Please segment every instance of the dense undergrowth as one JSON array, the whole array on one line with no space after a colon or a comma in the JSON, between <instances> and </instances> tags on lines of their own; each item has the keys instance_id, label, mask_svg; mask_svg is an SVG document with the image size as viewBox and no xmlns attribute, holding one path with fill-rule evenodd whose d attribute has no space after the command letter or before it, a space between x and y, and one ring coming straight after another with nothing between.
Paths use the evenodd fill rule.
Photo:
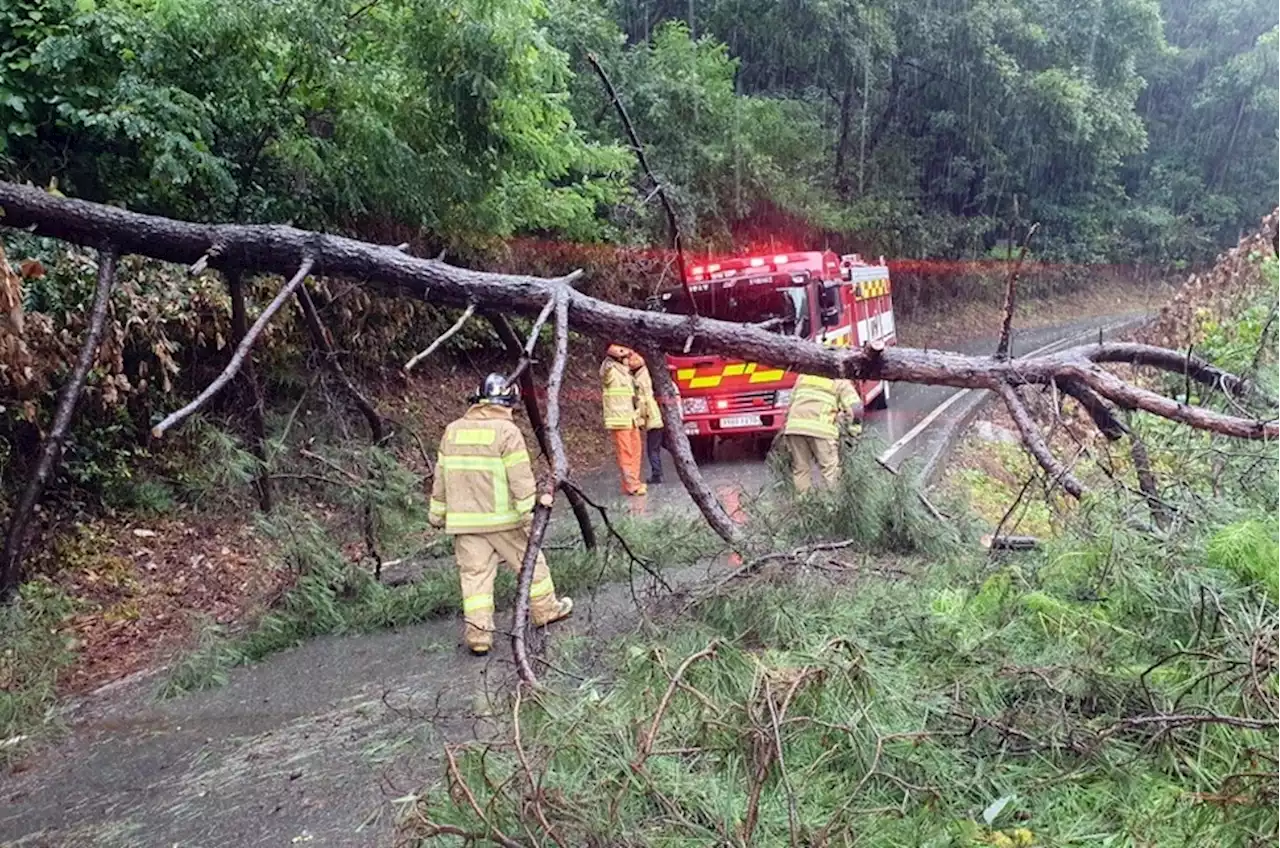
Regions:
<instances>
[{"instance_id":1,"label":"dense undergrowth","mask_svg":"<svg viewBox=\"0 0 1280 848\"><path fill-rule=\"evenodd\" d=\"M405 832L423 841L550 839L571 845L784 844L822 845L1263 845L1276 839L1276 526L1273 506L1275 446L1263 447L1271 465L1220 491L1218 513L1159 537L1124 528L1125 502L1096 500L1062 536L1038 552L989 560L954 542L916 535L866 536L864 543L778 563L606 648L608 672L580 685L563 679L523 701L519 737L455 747L447 787L428 791L404 812ZM555 663L575 671L575 656L568 652Z\"/></svg>"}]
</instances>

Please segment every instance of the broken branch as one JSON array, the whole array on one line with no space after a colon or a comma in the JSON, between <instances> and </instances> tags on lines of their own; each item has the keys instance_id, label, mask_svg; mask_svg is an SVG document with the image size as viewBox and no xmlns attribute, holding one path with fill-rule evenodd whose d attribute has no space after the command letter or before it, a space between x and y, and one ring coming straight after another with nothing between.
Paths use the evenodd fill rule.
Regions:
<instances>
[{"instance_id":1,"label":"broken branch","mask_svg":"<svg viewBox=\"0 0 1280 848\"><path fill-rule=\"evenodd\" d=\"M1052 482L1060 482L1064 490L1078 499L1084 495L1086 489L1052 453L1022 400L1013 387L1000 383L996 389L1009 411L1012 418L1022 435L1024 443L1029 451L1045 470Z\"/></svg>"},{"instance_id":2,"label":"broken branch","mask_svg":"<svg viewBox=\"0 0 1280 848\"><path fill-rule=\"evenodd\" d=\"M553 509L539 498L535 506L529 537L518 578L516 603L512 633L512 646L518 673L522 681L532 686L537 686L537 678L529 661L526 636L530 618L530 594L535 566ZM548 394L546 427L552 467L552 493L568 476L568 461L560 431L560 393L567 361L568 329L568 304L565 285L555 296L555 328L556 350L548 382Z\"/></svg>"},{"instance_id":3,"label":"broken branch","mask_svg":"<svg viewBox=\"0 0 1280 848\"><path fill-rule=\"evenodd\" d=\"M115 246L109 244L99 250L98 270L94 298L89 321L75 365L59 396L52 426L41 447L35 471L25 487L22 495L10 518L0 564L0 602L10 600L20 581L20 566L32 514L45 486L61 459L69 426L90 369L96 357L103 333L111 295L115 281L118 252Z\"/></svg>"},{"instance_id":4,"label":"broken branch","mask_svg":"<svg viewBox=\"0 0 1280 848\"><path fill-rule=\"evenodd\" d=\"M306 255L294 276L281 289L259 316L242 340L224 371L199 394L195 399L179 410L169 415L152 429L152 436L157 438L201 408L235 376L247 358L254 343L287 299L293 295L315 264L314 256Z\"/></svg>"},{"instance_id":5,"label":"broken branch","mask_svg":"<svg viewBox=\"0 0 1280 848\"><path fill-rule=\"evenodd\" d=\"M411 358L402 368L406 373L410 371L420 362L428 357L446 341L458 332L475 312L476 304L470 303L456 322L448 329L438 337L425 349Z\"/></svg>"}]
</instances>

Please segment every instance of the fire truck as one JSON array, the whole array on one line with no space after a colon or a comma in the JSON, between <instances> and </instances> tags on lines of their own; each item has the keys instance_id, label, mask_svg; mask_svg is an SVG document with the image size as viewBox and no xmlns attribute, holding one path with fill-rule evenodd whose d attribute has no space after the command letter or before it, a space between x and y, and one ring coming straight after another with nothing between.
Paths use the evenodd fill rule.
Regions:
<instances>
[{"instance_id":1,"label":"fire truck","mask_svg":"<svg viewBox=\"0 0 1280 848\"><path fill-rule=\"evenodd\" d=\"M860 346L869 341L896 342L889 272L882 258L873 265L856 254L840 256L828 250L732 258L690 267L688 290L701 316L762 326L772 331L833 346ZM797 374L771 364L724 359L716 356L667 356L668 366L680 392L686 432L699 459L711 457L717 439L755 439L766 448L782 427ZM885 381L854 381L865 407L881 408L888 403L889 387ZM689 315L689 299L681 287L660 293L658 306L664 311Z\"/></svg>"}]
</instances>

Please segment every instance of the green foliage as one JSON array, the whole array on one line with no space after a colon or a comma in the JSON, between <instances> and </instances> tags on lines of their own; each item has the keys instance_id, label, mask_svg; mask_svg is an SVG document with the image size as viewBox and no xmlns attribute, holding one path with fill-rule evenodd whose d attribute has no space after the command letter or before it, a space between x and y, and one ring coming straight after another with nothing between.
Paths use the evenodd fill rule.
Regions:
<instances>
[{"instance_id":1,"label":"green foliage","mask_svg":"<svg viewBox=\"0 0 1280 848\"><path fill-rule=\"evenodd\" d=\"M770 461L775 473L781 480L773 495L766 495L760 504L749 506L754 534L762 545L769 547L782 543L797 543L807 540L853 540L862 551L908 553L936 553L954 540L953 530L932 518L919 500L908 473L892 475L875 460L884 447L874 436L864 435L855 439L844 440L841 446L841 473L838 485L833 490L815 489L795 500L790 475L790 456L780 444L771 452Z\"/></svg>"},{"instance_id":2,"label":"green foliage","mask_svg":"<svg viewBox=\"0 0 1280 848\"><path fill-rule=\"evenodd\" d=\"M422 844L435 844L436 825L543 834L542 815L566 844L727 844L743 833L754 790L760 790L752 842L809 844L853 838L868 845L1264 844L1277 838L1273 784L1265 777L1241 780L1257 751L1274 746L1275 726L1245 718L1246 728L1208 722L1179 729L1173 715L1263 716L1275 693L1274 665L1264 671L1261 690L1237 666L1253 662L1253 639L1266 640L1277 608L1213 569L1203 569L1207 538L1194 532L1163 540L1098 530L1115 524L1111 515L1070 538L1002 567L952 549L906 580L865 573L852 585L803 576L765 581L708 600L644 635L629 634L607 647L605 677L578 682L565 676L524 706L521 731L523 753L546 800L532 810L515 753L486 741L459 754L460 771L488 820L482 824L461 797L436 788L418 796L402 824ZM715 654L692 662L674 688L677 665L712 643ZM571 672L581 671L569 658L554 658ZM1220 623L1211 633L1202 620L1206 613ZM1205 803L1229 793L1231 804Z\"/></svg>"},{"instance_id":3,"label":"green foliage","mask_svg":"<svg viewBox=\"0 0 1280 848\"><path fill-rule=\"evenodd\" d=\"M1280 527L1274 518L1270 521L1248 520L1229 525L1217 531L1211 538L1206 549L1206 557L1209 564L1231 574L1246 584L1259 586L1274 602L1277 598L1280 575Z\"/></svg>"},{"instance_id":4,"label":"green foliage","mask_svg":"<svg viewBox=\"0 0 1280 848\"><path fill-rule=\"evenodd\" d=\"M196 219L286 220L315 225L373 215L426 226L443 235L504 234L515 228L555 229L582 238L596 234L595 204L613 200L624 161L619 150L585 144L563 104L564 56L549 46L541 25L546 12L536 0L447 4L418 0L359 5L337 2L175 2L31 3L15 0L3 8L11 24L0 50L0 121L9 125L6 172L46 183L53 176L78 195Z\"/></svg>"},{"instance_id":5,"label":"green foliage","mask_svg":"<svg viewBox=\"0 0 1280 848\"><path fill-rule=\"evenodd\" d=\"M56 726L56 701L58 676L74 659L75 641L68 631L68 622L75 611L75 605L60 589L43 580L33 580L22 585L15 602L0 607L0 765L20 754L29 743Z\"/></svg>"}]
</instances>

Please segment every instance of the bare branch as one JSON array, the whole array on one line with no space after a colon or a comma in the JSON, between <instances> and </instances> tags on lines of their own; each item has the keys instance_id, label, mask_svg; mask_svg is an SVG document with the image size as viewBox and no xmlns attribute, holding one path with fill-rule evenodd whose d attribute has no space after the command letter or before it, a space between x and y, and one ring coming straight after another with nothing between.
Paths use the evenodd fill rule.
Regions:
<instances>
[{"instance_id":1,"label":"bare branch","mask_svg":"<svg viewBox=\"0 0 1280 848\"><path fill-rule=\"evenodd\" d=\"M515 611L512 632L512 646L518 674L522 680L532 686L537 686L537 678L529 661L526 636L530 618L530 594L535 566L550 518L552 508L539 500L535 506L529 538L518 578ZM568 476L568 462L560 430L560 393L567 362L568 348L568 289L566 285L555 297L556 331L556 348L552 368L549 376L546 427L551 456L553 493Z\"/></svg>"},{"instance_id":2,"label":"bare branch","mask_svg":"<svg viewBox=\"0 0 1280 848\"><path fill-rule=\"evenodd\" d=\"M424 350L412 357L402 368L406 373L410 371L420 362L428 357L446 341L458 332L475 312L476 304L470 303L456 322L436 339Z\"/></svg>"},{"instance_id":3,"label":"bare branch","mask_svg":"<svg viewBox=\"0 0 1280 848\"><path fill-rule=\"evenodd\" d=\"M1026 256L1030 242L1039 227L1039 223L1033 223L1024 238L1017 260L1011 268L1007 277L1005 298L1000 337L995 354L995 359L1004 360L1009 359L1013 315L1015 306L1016 286L1018 276Z\"/></svg>"},{"instance_id":4,"label":"bare branch","mask_svg":"<svg viewBox=\"0 0 1280 848\"><path fill-rule=\"evenodd\" d=\"M373 404L355 384L339 362L328 333L321 320L306 286L302 284L297 292L299 306L314 345L321 354L325 363L350 399L364 417L369 426L372 440L375 445L382 445L389 436L383 418L377 411Z\"/></svg>"},{"instance_id":5,"label":"bare branch","mask_svg":"<svg viewBox=\"0 0 1280 848\"><path fill-rule=\"evenodd\" d=\"M677 473L689 494L715 532L731 545L741 542L742 532L729 516L704 481L694 460L684 427L679 396L663 356L657 348L650 346L644 348L642 355L652 365L650 372L654 386L654 393L662 414L664 427L664 443L673 458Z\"/></svg>"},{"instance_id":6,"label":"bare branch","mask_svg":"<svg viewBox=\"0 0 1280 848\"><path fill-rule=\"evenodd\" d=\"M586 57L604 86L629 138L637 160L653 185L662 204L669 228L670 243L676 254L680 275L680 281L692 315L696 317L698 313L697 306L689 288L686 265L683 250L682 240L675 212L662 184L650 166L644 151L644 147L615 88L595 55L589 52Z\"/></svg>"},{"instance_id":7,"label":"bare branch","mask_svg":"<svg viewBox=\"0 0 1280 848\"><path fill-rule=\"evenodd\" d=\"M36 467L10 517L0 561L0 602L9 600L20 583L20 566L25 547L30 519L44 488L61 459L69 426L90 369L96 357L104 330L112 290L115 282L118 251L113 244L99 249L98 268L94 299L89 321L76 362L60 394L51 428L42 445Z\"/></svg>"},{"instance_id":8,"label":"bare branch","mask_svg":"<svg viewBox=\"0 0 1280 848\"><path fill-rule=\"evenodd\" d=\"M309 254L303 260L295 275L285 284L247 332L223 372L192 401L179 410L169 415L152 429L152 436L159 439L165 432L183 421L201 408L231 380L241 368L253 345L262 332L289 297L291 297L312 269L315 261Z\"/></svg>"},{"instance_id":9,"label":"bare branch","mask_svg":"<svg viewBox=\"0 0 1280 848\"><path fill-rule=\"evenodd\" d=\"M551 455L545 424L538 402L534 380L529 368L518 366L509 381L518 379L523 405L542 454L547 457ZM597 543L595 533L584 499L577 489L565 481L561 481L558 488L564 492L578 524L584 547L588 550L595 550ZM506 319L501 313L490 311L483 314L490 322L499 338L509 353L517 356L521 366L531 362L523 356L520 341ZM554 308L554 300L548 303Z\"/></svg>"},{"instance_id":10,"label":"bare branch","mask_svg":"<svg viewBox=\"0 0 1280 848\"><path fill-rule=\"evenodd\" d=\"M250 447L259 465L255 483L261 512L269 513L273 507L272 473L269 466L265 414L265 401L261 384L255 372L253 356L246 358L237 382L246 396L240 405L247 409L251 437ZM232 344L238 348L248 331L244 278L240 269L231 267L224 275L231 302L231 318Z\"/></svg>"},{"instance_id":11,"label":"bare branch","mask_svg":"<svg viewBox=\"0 0 1280 848\"><path fill-rule=\"evenodd\" d=\"M1052 453L1022 400L1013 388L1001 383L996 390L1006 405L1014 422L1022 434L1024 443L1029 451L1045 470L1051 481L1060 482L1064 490L1077 498L1082 497L1087 490Z\"/></svg>"}]
</instances>

